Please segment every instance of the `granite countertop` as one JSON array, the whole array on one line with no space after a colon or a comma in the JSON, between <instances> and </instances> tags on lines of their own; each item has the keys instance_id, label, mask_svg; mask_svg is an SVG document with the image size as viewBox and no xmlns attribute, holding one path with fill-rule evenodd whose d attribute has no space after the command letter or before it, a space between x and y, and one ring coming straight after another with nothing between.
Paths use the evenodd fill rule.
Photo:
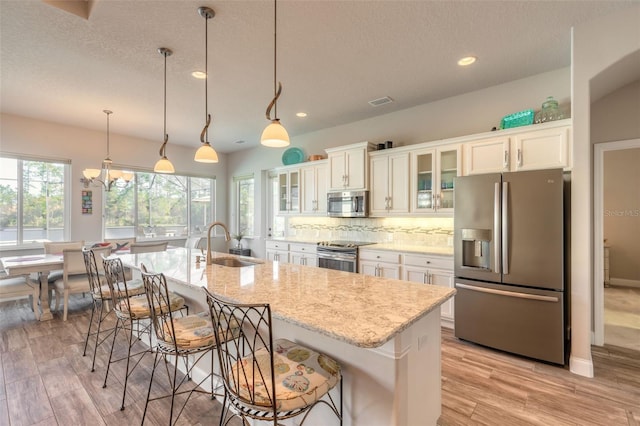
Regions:
<instances>
[{"instance_id":1,"label":"granite countertop","mask_svg":"<svg viewBox=\"0 0 640 426\"><path fill-rule=\"evenodd\" d=\"M120 255L125 265L138 268L143 262L149 270L164 273L167 279L199 287L206 287L212 292L240 303L270 303L274 317L359 347L371 348L380 346L449 299L455 294L455 290L441 287L308 266L281 263L252 258L243 258L262 263L252 266L239 268L216 265L195 264L195 256L201 251L182 248L171 248L163 252ZM213 253L213 257L243 257L220 253Z\"/></svg>"}]
</instances>

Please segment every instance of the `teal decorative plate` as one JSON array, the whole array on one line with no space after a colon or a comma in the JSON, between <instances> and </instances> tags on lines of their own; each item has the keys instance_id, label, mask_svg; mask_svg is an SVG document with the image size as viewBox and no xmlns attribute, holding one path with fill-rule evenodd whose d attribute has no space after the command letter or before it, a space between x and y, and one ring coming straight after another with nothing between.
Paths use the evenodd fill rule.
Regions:
<instances>
[{"instance_id":1,"label":"teal decorative plate","mask_svg":"<svg viewBox=\"0 0 640 426\"><path fill-rule=\"evenodd\" d=\"M282 157L282 161L284 165L288 165L295 164L303 162L304 158L304 154L302 150L296 147L291 147L284 152Z\"/></svg>"}]
</instances>

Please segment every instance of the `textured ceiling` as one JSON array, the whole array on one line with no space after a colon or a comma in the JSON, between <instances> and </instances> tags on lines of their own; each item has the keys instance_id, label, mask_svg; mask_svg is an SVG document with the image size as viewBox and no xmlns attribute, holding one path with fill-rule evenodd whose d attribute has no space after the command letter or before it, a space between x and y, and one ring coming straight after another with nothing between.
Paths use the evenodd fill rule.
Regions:
<instances>
[{"instance_id":1,"label":"textured ceiling","mask_svg":"<svg viewBox=\"0 0 640 426\"><path fill-rule=\"evenodd\" d=\"M204 69L205 20L196 13L199 6L213 7L217 16L209 22L209 112L214 116L209 138L218 151L227 152L257 146L262 129L266 126L265 109L273 94L273 1L128 1L100 0L68 2L25 0L1 0L0 5L0 109L4 112L93 129L105 129L104 109L112 109L111 132L162 141L163 95L163 58L156 49L167 46L175 53L167 59L167 130L172 144L197 146L205 115L204 80L195 80L190 72ZM284 86L277 113L294 141L296 135L422 104L570 65L570 27L636 3L632 1L326 1L282 0L278 2L278 78ZM460 69L455 62L464 55L478 56L476 65ZM392 97L393 103L373 108L367 102L385 96ZM294 116L299 110L309 113L303 120Z\"/></svg>"}]
</instances>

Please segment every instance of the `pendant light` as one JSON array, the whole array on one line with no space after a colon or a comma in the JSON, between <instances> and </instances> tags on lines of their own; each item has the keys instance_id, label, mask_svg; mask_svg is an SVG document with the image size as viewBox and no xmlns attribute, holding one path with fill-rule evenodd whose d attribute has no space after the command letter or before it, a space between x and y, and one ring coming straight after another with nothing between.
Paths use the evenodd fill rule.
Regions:
<instances>
[{"instance_id":1,"label":"pendant light","mask_svg":"<svg viewBox=\"0 0 640 426\"><path fill-rule=\"evenodd\" d=\"M218 156L214 148L210 144L208 140L208 128L211 122L211 116L208 112L208 40L208 21L215 16L215 12L210 7L199 7L198 12L205 20L205 121L205 125L200 136L201 146L196 152L194 159L196 162L209 163L218 163Z\"/></svg>"},{"instance_id":2,"label":"pendant light","mask_svg":"<svg viewBox=\"0 0 640 426\"><path fill-rule=\"evenodd\" d=\"M266 114L266 119L272 122L264 129L261 138L261 144L268 147L284 147L289 145L290 143L289 135L277 116L277 101L282 91L282 86L281 82L277 82L277 0L274 0L274 97L267 107ZM274 108L274 119L271 118L271 109Z\"/></svg>"},{"instance_id":3,"label":"pendant light","mask_svg":"<svg viewBox=\"0 0 640 426\"><path fill-rule=\"evenodd\" d=\"M84 178L81 180L87 188L92 183L97 182L101 183L105 188L109 192L113 184L120 183L124 186L133 179L134 173L125 171L112 169L111 166L113 162L110 157L109 121L110 116L113 112L109 110L103 110L107 117L107 130L106 134L107 146L107 155L102 162L101 169L84 169L83 174Z\"/></svg>"},{"instance_id":4,"label":"pendant light","mask_svg":"<svg viewBox=\"0 0 640 426\"><path fill-rule=\"evenodd\" d=\"M164 58L164 132L163 130L164 137L164 141L159 151L160 158L155 165L154 170L155 173L171 174L175 172L174 166L172 164L168 159L166 155L166 147L169 138L166 132L166 79L167 81L166 72L167 69L166 64L166 58L172 54L172 50L163 47L158 49L158 51Z\"/></svg>"}]
</instances>

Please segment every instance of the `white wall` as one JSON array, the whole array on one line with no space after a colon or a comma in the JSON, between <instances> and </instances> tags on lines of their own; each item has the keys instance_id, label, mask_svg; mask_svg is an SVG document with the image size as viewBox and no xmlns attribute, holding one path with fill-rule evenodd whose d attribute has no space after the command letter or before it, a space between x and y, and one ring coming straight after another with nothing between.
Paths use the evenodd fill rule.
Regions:
<instances>
[{"instance_id":1,"label":"white wall","mask_svg":"<svg viewBox=\"0 0 640 426\"><path fill-rule=\"evenodd\" d=\"M590 377L594 376L591 354L593 275L593 200L592 194L593 182L592 147L590 129L590 81L623 58L640 50L640 5L578 26L574 28L572 40L572 92L573 136L574 141L571 206L572 210L571 259L572 293L571 298L571 316L572 334L570 367L572 372Z\"/></svg>"},{"instance_id":2,"label":"white wall","mask_svg":"<svg viewBox=\"0 0 640 426\"><path fill-rule=\"evenodd\" d=\"M569 117L568 104L570 100L570 68L564 68L439 101L352 123L301 135L291 135L292 146L301 148L307 157L313 154L325 154L324 149L364 141L376 142L393 141L394 147L461 136L489 131L494 126L498 127L502 116L530 108L539 110L546 97L552 95L563 105ZM280 149L260 147L229 154L229 183L232 176L253 172L256 177L256 206L261 206L260 201L268 195L261 176L261 171L274 168L282 165L281 157L286 148ZM256 211L256 231L261 240L246 241L256 255L264 255L264 210Z\"/></svg>"},{"instance_id":3,"label":"white wall","mask_svg":"<svg viewBox=\"0 0 640 426\"><path fill-rule=\"evenodd\" d=\"M86 168L99 168L106 154L106 131L96 131L27 118L9 114L1 114L0 145L0 152L15 153L40 157L71 160L72 175L71 240L99 241L102 237L102 188L93 186L93 215L81 215L82 170ZM193 162L193 156L198 146L194 143L193 148L168 144L167 149L167 156L173 163L177 173L217 178L216 204L216 216L219 220L226 221L227 213L227 155L219 154L220 162L212 165ZM117 127L117 115L111 116L110 137L110 155L114 162L114 167L128 166L138 169L152 170L159 156L158 152L161 142L123 136L113 132Z\"/></svg>"}]
</instances>

